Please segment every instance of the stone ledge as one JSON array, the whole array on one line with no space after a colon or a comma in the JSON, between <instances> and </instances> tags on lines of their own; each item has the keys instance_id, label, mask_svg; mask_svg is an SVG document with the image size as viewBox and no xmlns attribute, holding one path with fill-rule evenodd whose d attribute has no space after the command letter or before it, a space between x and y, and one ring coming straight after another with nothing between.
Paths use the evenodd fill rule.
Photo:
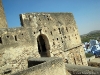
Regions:
<instances>
[{"instance_id":1,"label":"stone ledge","mask_svg":"<svg viewBox=\"0 0 100 75\"><path fill-rule=\"evenodd\" d=\"M66 75L65 66L64 62L63 62L62 58L53 57L47 58L49 57L45 58L29 58L28 61L33 61L34 64L34 61L46 61L44 62L39 64L28 68L27 69L11 75L62 75L60 74L65 75ZM67 75L69 75L68 73Z\"/></svg>"},{"instance_id":2,"label":"stone ledge","mask_svg":"<svg viewBox=\"0 0 100 75\"><path fill-rule=\"evenodd\" d=\"M72 48L66 49L65 48L64 52L69 51L75 48L82 46L82 44L79 45Z\"/></svg>"},{"instance_id":3,"label":"stone ledge","mask_svg":"<svg viewBox=\"0 0 100 75\"><path fill-rule=\"evenodd\" d=\"M65 64L66 68L67 72L68 71L73 75L100 75L100 68L88 66L76 65L69 64Z\"/></svg>"}]
</instances>

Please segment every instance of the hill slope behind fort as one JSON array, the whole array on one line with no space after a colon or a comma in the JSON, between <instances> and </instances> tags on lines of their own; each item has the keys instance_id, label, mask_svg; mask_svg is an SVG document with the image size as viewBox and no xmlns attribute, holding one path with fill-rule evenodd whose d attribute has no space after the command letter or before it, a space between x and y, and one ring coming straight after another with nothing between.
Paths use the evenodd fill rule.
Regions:
<instances>
[{"instance_id":1,"label":"hill slope behind fort","mask_svg":"<svg viewBox=\"0 0 100 75\"><path fill-rule=\"evenodd\" d=\"M96 30L92 31L86 34L82 35L81 34L81 39L83 43L85 42L89 42L91 38L92 39L99 40L100 42L100 30Z\"/></svg>"}]
</instances>

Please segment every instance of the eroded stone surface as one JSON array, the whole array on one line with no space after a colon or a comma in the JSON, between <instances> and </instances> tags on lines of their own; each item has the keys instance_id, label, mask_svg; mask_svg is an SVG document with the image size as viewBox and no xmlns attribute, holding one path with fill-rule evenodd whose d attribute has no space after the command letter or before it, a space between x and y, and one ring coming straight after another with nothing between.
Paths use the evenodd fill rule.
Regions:
<instances>
[{"instance_id":1,"label":"eroded stone surface","mask_svg":"<svg viewBox=\"0 0 100 75\"><path fill-rule=\"evenodd\" d=\"M81 44L81 42L77 27L72 13L26 13L24 14L20 14L21 27L17 28L5 28L6 24L6 23L0 21L0 27L1 26L3 25L1 23L5 23L3 24L5 25L3 29L1 27L0 31L0 74L2 75L6 71L11 70L10 74L11 73L13 73L26 69L28 64L27 63L28 61L26 60L30 57L36 57L34 58L44 57L60 57L64 59L62 60L70 64L83 65L87 65L87 63L83 48ZM0 8L2 8L1 5L0 3ZM6 19L1 19L4 20ZM1 11L0 13L2 13ZM0 18L2 18L1 16Z\"/></svg>"}]
</instances>

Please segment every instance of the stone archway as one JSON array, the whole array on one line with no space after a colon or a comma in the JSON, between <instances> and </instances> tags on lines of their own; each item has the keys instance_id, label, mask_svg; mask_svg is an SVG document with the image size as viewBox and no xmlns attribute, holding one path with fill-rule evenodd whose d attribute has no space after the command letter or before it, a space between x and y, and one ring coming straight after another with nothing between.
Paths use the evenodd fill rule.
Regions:
<instances>
[{"instance_id":1,"label":"stone archway","mask_svg":"<svg viewBox=\"0 0 100 75\"><path fill-rule=\"evenodd\" d=\"M50 57L50 48L49 41L46 35L42 34L40 34L37 38L38 47L38 51L41 57Z\"/></svg>"}]
</instances>

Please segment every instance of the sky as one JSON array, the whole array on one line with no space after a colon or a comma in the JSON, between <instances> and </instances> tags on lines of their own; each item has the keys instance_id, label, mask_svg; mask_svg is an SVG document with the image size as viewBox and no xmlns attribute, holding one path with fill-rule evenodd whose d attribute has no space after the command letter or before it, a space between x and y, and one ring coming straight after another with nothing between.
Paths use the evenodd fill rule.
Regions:
<instances>
[{"instance_id":1,"label":"sky","mask_svg":"<svg viewBox=\"0 0 100 75\"><path fill-rule=\"evenodd\" d=\"M17 27L21 27L20 23L19 14L24 13L39 12L69 12L73 13L76 23L76 24L78 28L78 32L79 30L80 35L85 34L91 31L96 30L100 30L100 0L2 0L5 13L7 22L8 23L8 27L10 28Z\"/></svg>"}]
</instances>

